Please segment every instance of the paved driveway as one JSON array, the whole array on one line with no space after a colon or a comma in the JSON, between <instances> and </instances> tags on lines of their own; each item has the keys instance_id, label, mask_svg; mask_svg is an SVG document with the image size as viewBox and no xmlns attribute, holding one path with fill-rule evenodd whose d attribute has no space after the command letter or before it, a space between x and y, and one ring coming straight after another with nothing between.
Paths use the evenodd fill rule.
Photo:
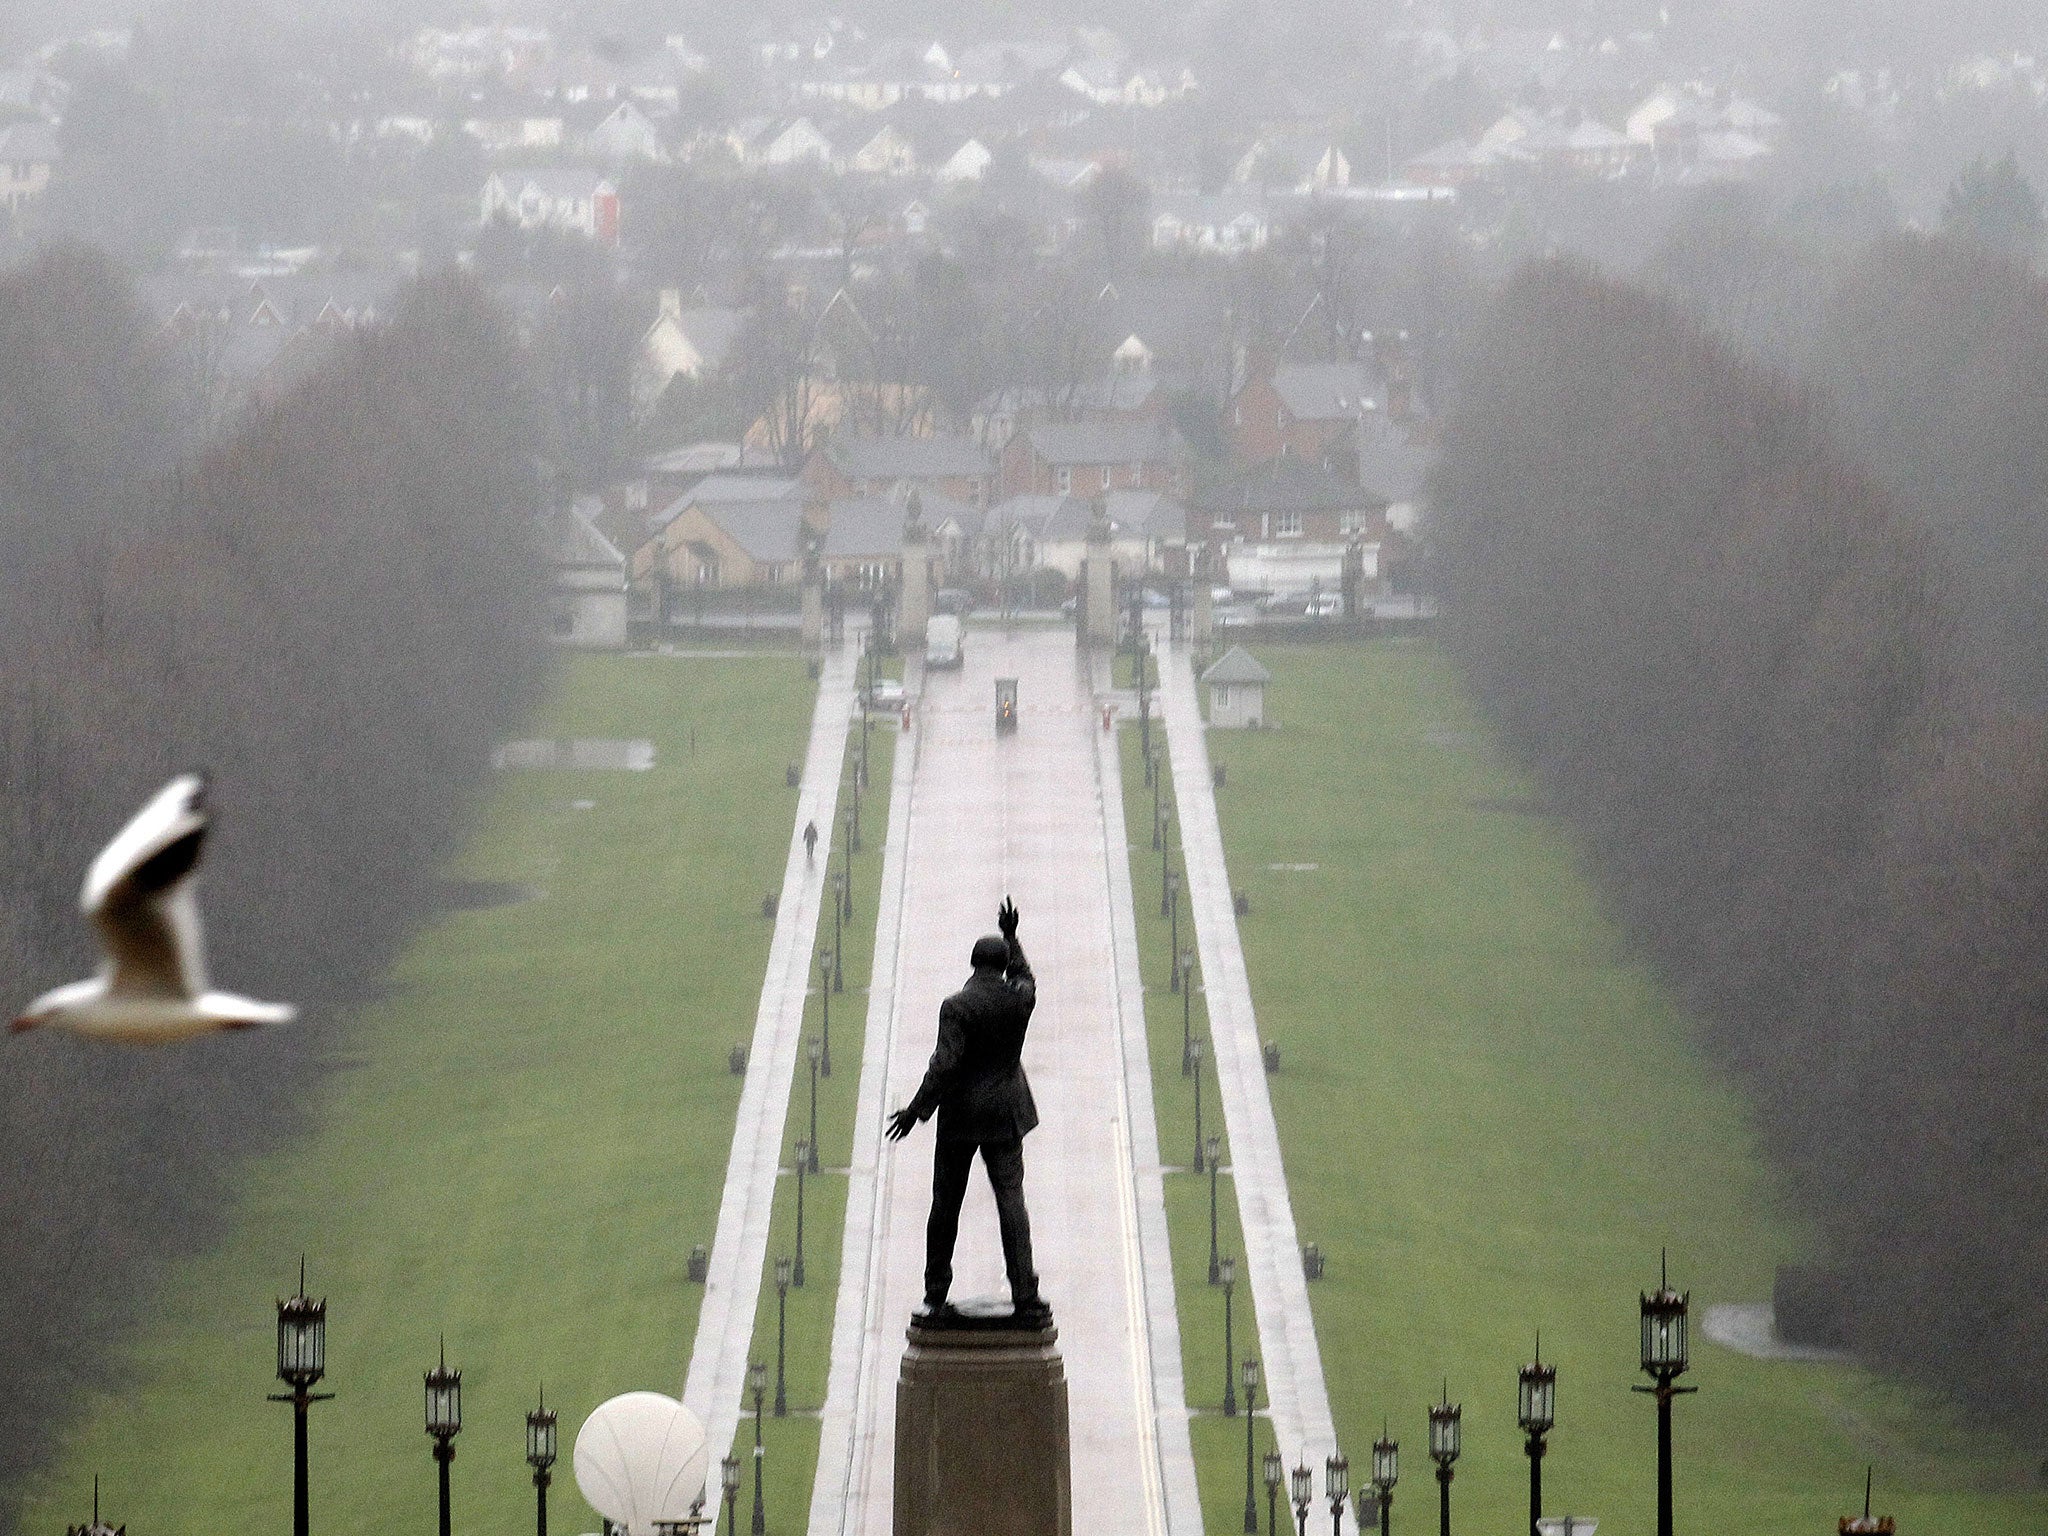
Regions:
<instances>
[{"instance_id":1,"label":"paved driveway","mask_svg":"<svg viewBox=\"0 0 2048 1536\"><path fill-rule=\"evenodd\" d=\"M893 1149L879 1141L883 1113L911 1098L934 1042L939 1001L966 979L968 950L1009 892L1022 910L1022 937L1039 981L1039 1002L1024 1057L1043 1121L1026 1143L1026 1186L1043 1289L1055 1312L1070 1386L1076 1526L1122 1534L1199 1532L1158 1192L1157 1160L1131 944L1128 887L1111 861L1123 857L1120 803L1106 820L1099 754L1100 719L1068 631L969 630L962 670L928 677L917 715L915 750L899 751L889 840L834 1345L810 1532L887 1536L891 1518L895 1381L909 1315L920 1299L933 1134L930 1123ZM1006 1293L992 1199L977 1167L962 1223L954 1297ZM1020 729L1002 737L994 731L994 678L1019 678Z\"/></svg>"}]
</instances>

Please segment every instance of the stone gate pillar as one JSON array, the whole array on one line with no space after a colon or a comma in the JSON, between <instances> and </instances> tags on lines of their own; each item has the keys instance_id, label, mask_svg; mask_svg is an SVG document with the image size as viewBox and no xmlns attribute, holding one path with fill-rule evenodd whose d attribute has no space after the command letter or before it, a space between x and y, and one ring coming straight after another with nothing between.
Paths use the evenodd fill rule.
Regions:
<instances>
[{"instance_id":1,"label":"stone gate pillar","mask_svg":"<svg viewBox=\"0 0 2048 1536\"><path fill-rule=\"evenodd\" d=\"M922 653L931 603L929 538L921 513L921 498L914 490L907 501L902 548L902 568L897 641L907 654Z\"/></svg>"},{"instance_id":2,"label":"stone gate pillar","mask_svg":"<svg viewBox=\"0 0 2048 1536\"><path fill-rule=\"evenodd\" d=\"M1111 530L1104 499L1097 497L1087 537L1083 569L1083 644L1091 646L1114 647L1117 636L1114 571L1111 543Z\"/></svg>"}]
</instances>

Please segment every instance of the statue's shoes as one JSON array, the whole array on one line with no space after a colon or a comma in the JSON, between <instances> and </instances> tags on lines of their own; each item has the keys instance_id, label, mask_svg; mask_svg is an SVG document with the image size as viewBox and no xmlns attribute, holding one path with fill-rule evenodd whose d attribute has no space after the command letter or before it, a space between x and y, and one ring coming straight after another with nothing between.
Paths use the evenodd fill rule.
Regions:
<instances>
[{"instance_id":1,"label":"statue's shoes","mask_svg":"<svg viewBox=\"0 0 2048 1536\"><path fill-rule=\"evenodd\" d=\"M1051 1323L1052 1313L1049 1304L1039 1297L1032 1298L1016 1303L1013 1308L1013 1316L1018 1323L1026 1323L1042 1326Z\"/></svg>"}]
</instances>

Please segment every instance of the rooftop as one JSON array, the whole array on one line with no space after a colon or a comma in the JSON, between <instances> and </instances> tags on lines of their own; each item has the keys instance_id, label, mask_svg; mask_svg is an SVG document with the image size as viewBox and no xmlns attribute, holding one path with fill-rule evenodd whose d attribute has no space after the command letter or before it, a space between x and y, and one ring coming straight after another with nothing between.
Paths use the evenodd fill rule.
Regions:
<instances>
[{"instance_id":1,"label":"rooftop","mask_svg":"<svg viewBox=\"0 0 2048 1536\"><path fill-rule=\"evenodd\" d=\"M1240 646L1234 645L1202 674L1202 682L1212 684L1264 684L1271 681L1271 673Z\"/></svg>"},{"instance_id":2,"label":"rooftop","mask_svg":"<svg viewBox=\"0 0 2048 1536\"><path fill-rule=\"evenodd\" d=\"M827 529L821 547L823 555L828 558L888 557L901 555L905 515L903 504L879 496L836 499L829 504Z\"/></svg>"},{"instance_id":3,"label":"rooftop","mask_svg":"<svg viewBox=\"0 0 2048 1536\"><path fill-rule=\"evenodd\" d=\"M1365 368L1356 362L1284 365L1275 371L1271 383L1291 416L1301 421L1357 418L1362 412L1377 407L1372 382Z\"/></svg>"},{"instance_id":4,"label":"rooftop","mask_svg":"<svg viewBox=\"0 0 2048 1536\"><path fill-rule=\"evenodd\" d=\"M847 478L882 480L936 478L986 478L994 471L986 452L969 436L944 435L924 437L837 437L822 449L829 461Z\"/></svg>"},{"instance_id":5,"label":"rooftop","mask_svg":"<svg viewBox=\"0 0 2048 1536\"><path fill-rule=\"evenodd\" d=\"M1136 463L1163 460L1171 456L1172 442L1170 433L1150 421L1125 422L1064 424L1034 426L1025 433L1035 454L1051 465Z\"/></svg>"}]
</instances>

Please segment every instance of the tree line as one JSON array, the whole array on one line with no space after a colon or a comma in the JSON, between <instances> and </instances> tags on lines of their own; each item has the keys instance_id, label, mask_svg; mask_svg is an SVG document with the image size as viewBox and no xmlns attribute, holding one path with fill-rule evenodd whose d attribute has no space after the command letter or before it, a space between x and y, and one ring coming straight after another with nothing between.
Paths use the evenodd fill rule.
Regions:
<instances>
[{"instance_id":1,"label":"tree line","mask_svg":"<svg viewBox=\"0 0 2048 1536\"><path fill-rule=\"evenodd\" d=\"M2038 636L2048 631L2048 448L2048 292L2023 268L1949 241L1881 241L1819 297L1801 349L1804 382L1713 340L1667 300L1569 263L1537 264L1508 284L1475 341L1435 491L1437 558L1451 643L1492 718L1582 840L1614 911L1692 1010L1708 1050L1749 1086L1763 1136L1822 1233L1823 1259L1843 1280L1848 1335L1861 1355L2026 1431L2048 1425L2048 1322L2035 1291L2048 1236L2048 1150L2038 1133L2048 1092L2048 749Z\"/></svg>"},{"instance_id":2,"label":"tree line","mask_svg":"<svg viewBox=\"0 0 2048 1536\"><path fill-rule=\"evenodd\" d=\"M118 271L75 248L0 277L0 876L0 970L16 1003L97 963L76 899L88 859L148 794L178 770L208 769L217 819L200 879L212 969L238 989L299 1002L305 1021L289 1030L140 1053L31 1034L8 1042L0 1092L0 1530L26 1475L48 1454L82 1385L107 1386L114 1343L147 1307L158 1275L217 1231L243 1160L303 1125L335 1016L369 996L406 936L437 907L436 879L495 742L528 705L544 668L530 404L521 356L480 294L456 279L418 284L389 329L348 339L298 388L211 443L195 439L197 413Z\"/></svg>"}]
</instances>

